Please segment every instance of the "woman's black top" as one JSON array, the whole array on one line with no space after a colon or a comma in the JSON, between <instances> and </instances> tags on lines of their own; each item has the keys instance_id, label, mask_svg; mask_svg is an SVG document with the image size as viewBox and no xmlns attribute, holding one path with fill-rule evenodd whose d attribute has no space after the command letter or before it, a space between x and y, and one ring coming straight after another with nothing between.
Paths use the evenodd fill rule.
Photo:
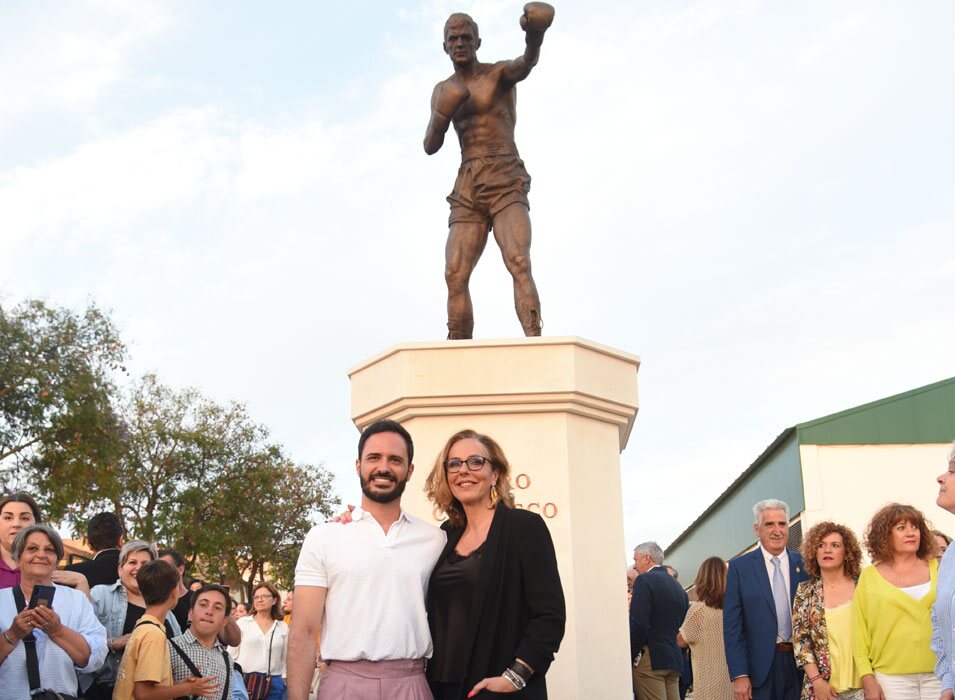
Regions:
<instances>
[{"instance_id":1,"label":"woman's black top","mask_svg":"<svg viewBox=\"0 0 955 700\"><path fill-rule=\"evenodd\" d=\"M427 604L436 656L445 653L444 644L450 642L458 653L464 653L464 673L449 678L450 683L440 681L433 665L429 665L427 672L437 697L464 700L477 682L488 677L498 676L519 657L536 670L524 689L507 696L516 700L543 700L547 698L545 675L564 636L565 606L552 539L544 520L536 513L509 507L499 501L477 564L477 580L472 593L462 593L462 597L470 601L464 634L442 642L435 621L437 617L446 616L447 601L438 601L436 580L463 535L463 527L453 528L447 521L442 527L448 533L448 542L433 572L428 591Z\"/></svg>"},{"instance_id":2,"label":"woman's black top","mask_svg":"<svg viewBox=\"0 0 955 700\"><path fill-rule=\"evenodd\" d=\"M432 623L434 652L428 668L431 676L436 682L456 682L465 676L468 651L466 647L468 625L478 579L482 545L467 556L463 556L452 550L447 557L433 572L430 591L434 605L432 609Z\"/></svg>"},{"instance_id":3,"label":"woman's black top","mask_svg":"<svg viewBox=\"0 0 955 700\"><path fill-rule=\"evenodd\" d=\"M145 613L145 608L127 601L127 610L123 630L123 634L130 634L133 630L136 624ZM168 620L164 620L165 631L167 638L174 638L173 630Z\"/></svg>"}]
</instances>

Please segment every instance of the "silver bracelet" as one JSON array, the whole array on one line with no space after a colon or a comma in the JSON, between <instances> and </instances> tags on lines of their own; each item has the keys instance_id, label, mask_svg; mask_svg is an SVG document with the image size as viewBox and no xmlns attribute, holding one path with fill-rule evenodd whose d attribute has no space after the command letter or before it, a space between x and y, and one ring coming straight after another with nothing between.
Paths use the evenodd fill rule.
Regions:
<instances>
[{"instance_id":1,"label":"silver bracelet","mask_svg":"<svg viewBox=\"0 0 955 700\"><path fill-rule=\"evenodd\" d=\"M11 640L7 635L7 631L5 630L2 634L4 640L10 644L12 646L16 646L17 642L18 641Z\"/></svg>"},{"instance_id":2,"label":"silver bracelet","mask_svg":"<svg viewBox=\"0 0 955 700\"><path fill-rule=\"evenodd\" d=\"M502 675L507 680L518 690L522 690L526 686L526 682L509 668L504 670Z\"/></svg>"}]
</instances>

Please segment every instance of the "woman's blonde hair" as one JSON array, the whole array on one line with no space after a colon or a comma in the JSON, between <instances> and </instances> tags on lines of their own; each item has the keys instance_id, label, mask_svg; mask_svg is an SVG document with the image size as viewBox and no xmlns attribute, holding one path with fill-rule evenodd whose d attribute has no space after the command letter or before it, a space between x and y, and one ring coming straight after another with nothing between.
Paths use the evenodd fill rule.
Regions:
<instances>
[{"instance_id":1,"label":"woman's blonde hair","mask_svg":"<svg viewBox=\"0 0 955 700\"><path fill-rule=\"evenodd\" d=\"M510 478L510 466L499 444L490 437L467 428L454 434L447 441L438 456L425 484L425 491L437 510L446 515L453 527L461 527L467 522L462 505L451 493L444 464L452 447L458 442L465 439L474 439L484 447L491 464L491 469L497 476L496 484L492 488L492 501L499 500L509 507L514 507L514 500Z\"/></svg>"}]
</instances>

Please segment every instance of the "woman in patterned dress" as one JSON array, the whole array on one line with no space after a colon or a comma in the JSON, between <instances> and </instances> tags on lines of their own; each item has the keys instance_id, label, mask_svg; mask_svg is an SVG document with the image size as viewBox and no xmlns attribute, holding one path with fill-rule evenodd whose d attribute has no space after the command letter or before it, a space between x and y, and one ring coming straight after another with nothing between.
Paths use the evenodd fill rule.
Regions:
<instances>
[{"instance_id":1,"label":"woman in patterned dress","mask_svg":"<svg viewBox=\"0 0 955 700\"><path fill-rule=\"evenodd\" d=\"M848 527L827 521L819 523L809 530L802 545L802 555L805 568L812 578L799 584L794 600L793 621L793 639L796 662L805 672L801 700L828 700L837 696L840 700L862 700L861 680L852 655L851 639L852 629L852 599L861 566L862 552L856 536Z\"/></svg>"}]
</instances>

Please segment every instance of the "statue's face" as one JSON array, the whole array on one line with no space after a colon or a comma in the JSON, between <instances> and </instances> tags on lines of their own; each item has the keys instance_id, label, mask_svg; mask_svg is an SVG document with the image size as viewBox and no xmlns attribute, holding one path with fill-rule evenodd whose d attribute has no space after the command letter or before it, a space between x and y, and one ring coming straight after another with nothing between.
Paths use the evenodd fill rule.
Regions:
<instances>
[{"instance_id":1,"label":"statue's face","mask_svg":"<svg viewBox=\"0 0 955 700\"><path fill-rule=\"evenodd\" d=\"M447 28L444 44L444 49L455 65L466 65L476 60L476 53L480 45L480 40L469 23L465 22L455 22Z\"/></svg>"}]
</instances>

